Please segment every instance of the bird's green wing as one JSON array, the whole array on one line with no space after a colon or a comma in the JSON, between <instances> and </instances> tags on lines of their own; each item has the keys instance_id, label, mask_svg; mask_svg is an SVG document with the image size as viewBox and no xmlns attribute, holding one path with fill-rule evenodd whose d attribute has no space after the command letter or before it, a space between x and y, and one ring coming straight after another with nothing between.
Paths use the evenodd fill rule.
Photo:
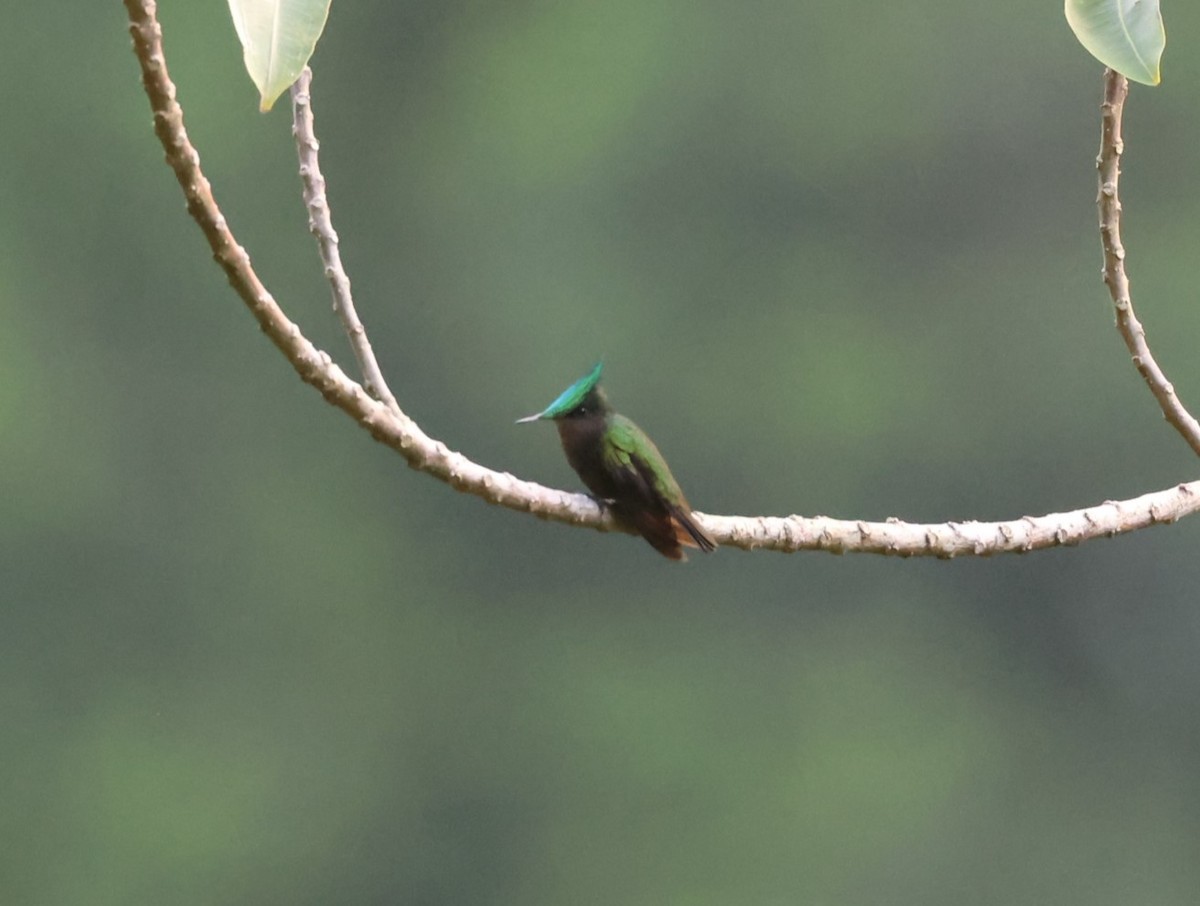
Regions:
<instances>
[{"instance_id":1,"label":"bird's green wing","mask_svg":"<svg viewBox=\"0 0 1200 906\"><path fill-rule=\"evenodd\" d=\"M626 474L634 483L645 485L640 491L649 500L657 499L673 505L686 505L683 494L660 452L652 441L635 423L621 415L613 415L609 427L605 455L614 472Z\"/></svg>"},{"instance_id":2,"label":"bird's green wing","mask_svg":"<svg viewBox=\"0 0 1200 906\"><path fill-rule=\"evenodd\" d=\"M674 559L681 559L680 544L697 547L706 552L715 549L716 541L697 524L686 499L658 449L643 431L625 417L615 414L610 421L605 448L606 466L622 497L641 499L646 509L642 518L652 529L643 524L639 530L658 549ZM663 539L662 532L665 528L667 535Z\"/></svg>"}]
</instances>

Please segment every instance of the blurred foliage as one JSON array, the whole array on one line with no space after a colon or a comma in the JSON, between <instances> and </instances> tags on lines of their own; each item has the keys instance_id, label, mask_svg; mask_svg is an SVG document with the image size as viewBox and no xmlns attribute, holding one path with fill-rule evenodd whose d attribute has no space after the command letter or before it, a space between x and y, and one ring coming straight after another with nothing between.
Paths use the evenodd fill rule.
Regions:
<instances>
[{"instance_id":1,"label":"blurred foliage","mask_svg":"<svg viewBox=\"0 0 1200 906\"><path fill-rule=\"evenodd\" d=\"M0 717L5 725L0 899L9 904L408 903L1191 904L1199 886L1197 520L1072 550L954 563L720 552L676 568L634 538L568 529L489 507L410 471L297 380L225 286L161 161L118 4L74 2L59 21L49 70L40 7L11 8L4 37L0 195ZM702 511L987 520L1082 506L1195 477L1189 450L1165 425L1122 349L1102 283L1093 202L1101 71L1081 54L1054 3L1014 16L1005 5L768 3L364 1L336 4L315 59L314 103L334 212L361 311L400 401L431 433L487 465L575 489L550 428L512 425L604 354L612 400L650 430ZM286 105L260 116L225 5L163 1L160 13L189 128L228 217L278 299L314 340L348 363L301 207ZM1186 401L1200 405L1194 265L1200 54L1176 53L1157 92L1133 90L1126 121L1125 234L1135 297L1163 363ZM1172 46L1200 47L1200 11L1172 9Z\"/></svg>"}]
</instances>

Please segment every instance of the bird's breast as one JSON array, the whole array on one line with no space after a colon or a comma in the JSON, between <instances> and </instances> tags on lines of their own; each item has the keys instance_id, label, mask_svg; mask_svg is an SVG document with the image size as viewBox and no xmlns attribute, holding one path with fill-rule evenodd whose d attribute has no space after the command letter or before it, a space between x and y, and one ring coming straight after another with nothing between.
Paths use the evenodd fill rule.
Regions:
<instances>
[{"instance_id":1,"label":"bird's breast","mask_svg":"<svg viewBox=\"0 0 1200 906\"><path fill-rule=\"evenodd\" d=\"M618 496L618 485L611 474L609 462L605 456L605 440L606 425L604 419L577 418L560 420L556 423L566 458L573 469L592 493L604 499L611 499Z\"/></svg>"}]
</instances>

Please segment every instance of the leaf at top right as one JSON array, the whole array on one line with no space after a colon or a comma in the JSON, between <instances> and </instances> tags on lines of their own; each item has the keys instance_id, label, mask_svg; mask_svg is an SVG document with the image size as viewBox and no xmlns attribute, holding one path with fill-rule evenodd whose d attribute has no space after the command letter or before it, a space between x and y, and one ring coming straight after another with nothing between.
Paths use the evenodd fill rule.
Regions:
<instances>
[{"instance_id":1,"label":"leaf at top right","mask_svg":"<svg viewBox=\"0 0 1200 906\"><path fill-rule=\"evenodd\" d=\"M1090 53L1102 63L1133 80L1150 86L1160 83L1160 60L1165 44L1165 32L1159 8L1159 0L1065 0L1065 16L1077 38Z\"/></svg>"}]
</instances>

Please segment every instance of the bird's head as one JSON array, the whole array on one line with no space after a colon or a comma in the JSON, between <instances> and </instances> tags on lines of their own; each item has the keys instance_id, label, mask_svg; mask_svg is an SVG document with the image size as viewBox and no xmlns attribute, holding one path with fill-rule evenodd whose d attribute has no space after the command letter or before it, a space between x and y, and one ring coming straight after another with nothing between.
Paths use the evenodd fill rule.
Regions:
<instances>
[{"instance_id":1,"label":"bird's head","mask_svg":"<svg viewBox=\"0 0 1200 906\"><path fill-rule=\"evenodd\" d=\"M598 362L589 373L576 381L565 390L541 412L517 420L517 423L528 423L540 420L554 420L568 418L579 418L607 414L609 407L603 390L599 385L604 362Z\"/></svg>"}]
</instances>

